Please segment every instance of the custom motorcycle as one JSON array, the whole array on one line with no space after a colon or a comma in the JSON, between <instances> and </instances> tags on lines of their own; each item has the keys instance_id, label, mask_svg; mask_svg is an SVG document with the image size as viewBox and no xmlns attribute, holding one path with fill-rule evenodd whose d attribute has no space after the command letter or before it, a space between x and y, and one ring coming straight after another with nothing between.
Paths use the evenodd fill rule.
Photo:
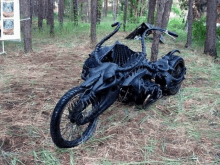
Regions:
<instances>
[{"instance_id":1,"label":"custom motorcycle","mask_svg":"<svg viewBox=\"0 0 220 165\"><path fill-rule=\"evenodd\" d=\"M112 27L116 26L115 30L99 42L84 64L81 77L85 81L79 86L71 89L60 99L55 108L51 117L50 130L52 139L56 146L62 148L69 148L74 147L87 141L92 135L96 128L98 121L98 117L117 100L121 102L128 103L132 102L137 105L141 105L144 109L149 105L153 103L158 99L165 95L173 95L177 93L181 86L186 70L183 58L182 58L173 54L177 52L180 53L179 50L174 50L170 52L156 62L151 62L146 59L145 37L154 30L157 30L175 37L179 36L174 33L157 27L149 28L143 33L141 41L142 45L142 52L137 52L133 51L125 45L118 42L111 46L102 46L102 44L115 34L120 29L120 23L118 22L112 25Z\"/></svg>"}]
</instances>

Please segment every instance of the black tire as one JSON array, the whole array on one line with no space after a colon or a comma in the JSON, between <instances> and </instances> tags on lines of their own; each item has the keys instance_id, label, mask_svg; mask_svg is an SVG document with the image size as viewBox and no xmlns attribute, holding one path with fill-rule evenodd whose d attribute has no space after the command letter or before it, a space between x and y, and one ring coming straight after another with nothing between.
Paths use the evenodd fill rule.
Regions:
<instances>
[{"instance_id":1,"label":"black tire","mask_svg":"<svg viewBox=\"0 0 220 165\"><path fill-rule=\"evenodd\" d=\"M75 87L68 91L59 101L56 106L54 110L51 118L50 129L51 136L53 141L57 147L62 148L69 148L74 147L87 141L92 135L96 128L98 122L98 118L95 118L94 120L87 123L83 125L77 125L76 122L70 120L69 114L70 108L73 109L74 103L78 102L79 100L80 95L84 93L86 91L85 90L79 87ZM67 136L65 136L66 134L67 132Z\"/></svg>"},{"instance_id":2,"label":"black tire","mask_svg":"<svg viewBox=\"0 0 220 165\"><path fill-rule=\"evenodd\" d=\"M173 70L175 71L170 71L169 73L175 78L180 78L182 75L185 69L185 64L183 58L179 57L180 56L171 55L172 59L173 60L169 61L170 66L175 69ZM166 90L166 93L169 95L174 95L178 92L181 87L182 81L181 82L175 85L168 88L168 90Z\"/></svg>"}]
</instances>

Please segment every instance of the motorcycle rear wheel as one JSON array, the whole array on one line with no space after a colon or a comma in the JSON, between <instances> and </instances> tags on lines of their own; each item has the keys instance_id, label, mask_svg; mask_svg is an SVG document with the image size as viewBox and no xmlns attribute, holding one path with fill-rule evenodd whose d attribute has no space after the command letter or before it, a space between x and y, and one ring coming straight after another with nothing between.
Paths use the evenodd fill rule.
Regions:
<instances>
[{"instance_id":1,"label":"motorcycle rear wheel","mask_svg":"<svg viewBox=\"0 0 220 165\"><path fill-rule=\"evenodd\" d=\"M181 77L185 67L185 64L183 58L182 58L178 56L172 55L173 56L173 60L171 62L170 60L171 66L173 69L174 67L174 71L168 72L175 78L179 78ZM181 87L182 82L180 82L180 83L176 85L171 87L166 91L168 95L174 95L178 92Z\"/></svg>"},{"instance_id":2,"label":"motorcycle rear wheel","mask_svg":"<svg viewBox=\"0 0 220 165\"><path fill-rule=\"evenodd\" d=\"M77 104L83 104L83 100L80 100L80 96L85 92L85 90L79 87L75 87L68 91L59 101L56 106L54 110L51 118L50 129L51 136L53 141L57 147L62 148L69 148L74 147L87 141L92 135L96 128L98 122L98 118L96 118L83 125L77 125L77 123L72 119L71 118L70 112L74 111L74 106ZM88 104L82 111L85 111L87 107L93 108L91 102L89 106Z\"/></svg>"}]
</instances>

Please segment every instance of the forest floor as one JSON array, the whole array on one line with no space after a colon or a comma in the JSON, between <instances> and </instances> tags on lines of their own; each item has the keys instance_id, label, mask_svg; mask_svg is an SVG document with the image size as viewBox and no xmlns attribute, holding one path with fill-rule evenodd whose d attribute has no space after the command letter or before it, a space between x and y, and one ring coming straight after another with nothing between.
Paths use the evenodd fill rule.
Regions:
<instances>
[{"instance_id":1,"label":"forest floor","mask_svg":"<svg viewBox=\"0 0 220 165\"><path fill-rule=\"evenodd\" d=\"M191 50L184 49L184 43L180 42L173 42L168 39L168 44L160 45L160 50L159 54L163 55L176 47L181 50L181 56L184 58L187 69L187 73L181 89L176 95L162 98L145 110L138 110L133 106L125 105L117 102L113 105L100 116L99 124L95 133L91 139L83 145L70 149L59 149L53 143L50 136L49 127L51 115L54 108L60 97L68 90L74 86L78 86L82 81L80 77L83 63L93 49L89 47L89 38L86 34L80 38L75 37L71 40L65 41L51 39L32 42L35 47L32 53L24 54L21 49L14 50L13 44L8 44L6 49L9 53L0 56L0 164L6 165L11 164L39 165L44 164L80 165L105 164L182 164L220 164L220 69L220 65L214 62L212 58L203 54L199 47ZM120 32L106 44L112 44L118 38L132 49L136 51L141 50L140 41L126 41L123 39L128 33ZM147 42L147 46L151 47L151 42ZM99 35L99 40L105 35Z\"/></svg>"}]
</instances>

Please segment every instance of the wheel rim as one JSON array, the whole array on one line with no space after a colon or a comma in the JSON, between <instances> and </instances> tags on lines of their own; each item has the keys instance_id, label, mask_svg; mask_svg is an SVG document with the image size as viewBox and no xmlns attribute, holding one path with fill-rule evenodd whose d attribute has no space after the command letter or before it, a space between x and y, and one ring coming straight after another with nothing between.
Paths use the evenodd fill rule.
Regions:
<instances>
[{"instance_id":1,"label":"wheel rim","mask_svg":"<svg viewBox=\"0 0 220 165\"><path fill-rule=\"evenodd\" d=\"M184 64L181 62L177 64L175 68L175 71L173 71L172 76L176 78L179 78L181 76L183 69Z\"/></svg>"}]
</instances>

